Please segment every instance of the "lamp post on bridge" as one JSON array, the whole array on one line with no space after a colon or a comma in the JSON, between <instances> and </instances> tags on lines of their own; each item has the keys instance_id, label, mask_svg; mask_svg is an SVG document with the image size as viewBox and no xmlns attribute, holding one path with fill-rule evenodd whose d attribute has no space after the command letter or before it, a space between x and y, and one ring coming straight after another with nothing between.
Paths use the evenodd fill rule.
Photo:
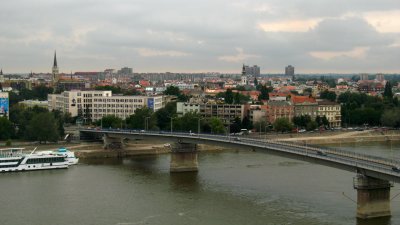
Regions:
<instances>
[{"instance_id":1,"label":"lamp post on bridge","mask_svg":"<svg viewBox=\"0 0 400 225\"><path fill-rule=\"evenodd\" d=\"M145 117L145 131L149 130L148 129L148 124L149 126L148 122L149 124L148 119L151 117Z\"/></svg>"}]
</instances>

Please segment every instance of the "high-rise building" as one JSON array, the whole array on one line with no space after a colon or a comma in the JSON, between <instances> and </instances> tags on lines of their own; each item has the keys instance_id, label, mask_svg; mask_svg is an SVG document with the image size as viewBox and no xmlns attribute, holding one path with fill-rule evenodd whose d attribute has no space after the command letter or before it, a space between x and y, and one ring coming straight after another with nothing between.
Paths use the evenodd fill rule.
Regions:
<instances>
[{"instance_id":1,"label":"high-rise building","mask_svg":"<svg viewBox=\"0 0 400 225\"><path fill-rule=\"evenodd\" d=\"M259 77L260 75L260 67L256 65L250 66L244 65L245 71L246 71L246 75L249 76Z\"/></svg>"},{"instance_id":2,"label":"high-rise building","mask_svg":"<svg viewBox=\"0 0 400 225\"><path fill-rule=\"evenodd\" d=\"M385 80L384 75L382 74L377 74L376 76L376 80L381 81L381 82Z\"/></svg>"},{"instance_id":3,"label":"high-rise building","mask_svg":"<svg viewBox=\"0 0 400 225\"><path fill-rule=\"evenodd\" d=\"M60 77L59 73L59 69L57 64L56 51L54 55L54 60L52 70L52 83L54 87L55 87L58 82Z\"/></svg>"},{"instance_id":4,"label":"high-rise building","mask_svg":"<svg viewBox=\"0 0 400 225\"><path fill-rule=\"evenodd\" d=\"M295 78L295 68L293 66L289 65L286 67L285 68L285 76L293 77L292 78L293 81Z\"/></svg>"},{"instance_id":5,"label":"high-rise building","mask_svg":"<svg viewBox=\"0 0 400 225\"><path fill-rule=\"evenodd\" d=\"M243 64L242 70L241 81L241 85L247 85L248 83L247 78L247 74L245 65Z\"/></svg>"},{"instance_id":6,"label":"high-rise building","mask_svg":"<svg viewBox=\"0 0 400 225\"><path fill-rule=\"evenodd\" d=\"M369 80L369 75L367 74L360 74L360 80Z\"/></svg>"}]
</instances>

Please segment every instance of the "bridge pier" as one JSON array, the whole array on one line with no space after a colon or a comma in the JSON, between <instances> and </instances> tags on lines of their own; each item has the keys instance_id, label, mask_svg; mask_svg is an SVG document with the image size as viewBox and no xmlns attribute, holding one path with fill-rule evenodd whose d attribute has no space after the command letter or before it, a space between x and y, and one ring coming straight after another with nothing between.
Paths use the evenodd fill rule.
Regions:
<instances>
[{"instance_id":1,"label":"bridge pier","mask_svg":"<svg viewBox=\"0 0 400 225\"><path fill-rule=\"evenodd\" d=\"M390 189L392 185L389 181L370 177L364 175L358 174L354 179L354 187L357 191L357 217L361 219L366 219L382 217L387 217L391 216L390 201Z\"/></svg>"},{"instance_id":2,"label":"bridge pier","mask_svg":"<svg viewBox=\"0 0 400 225\"><path fill-rule=\"evenodd\" d=\"M124 140L123 138L110 137L106 134L104 134L103 139L103 148L106 149L124 149L125 145Z\"/></svg>"},{"instance_id":3,"label":"bridge pier","mask_svg":"<svg viewBox=\"0 0 400 225\"><path fill-rule=\"evenodd\" d=\"M196 144L186 143L173 143L171 147L172 147L170 166L170 172L193 172L198 171L197 150L197 146Z\"/></svg>"}]
</instances>

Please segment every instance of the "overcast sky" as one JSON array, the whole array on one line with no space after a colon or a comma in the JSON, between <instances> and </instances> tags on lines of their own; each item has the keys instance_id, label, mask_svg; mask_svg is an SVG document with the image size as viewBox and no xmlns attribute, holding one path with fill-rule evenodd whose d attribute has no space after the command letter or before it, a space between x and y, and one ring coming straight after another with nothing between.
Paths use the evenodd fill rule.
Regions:
<instances>
[{"instance_id":1,"label":"overcast sky","mask_svg":"<svg viewBox=\"0 0 400 225\"><path fill-rule=\"evenodd\" d=\"M240 73L242 63L260 65L262 73L283 73L285 65L294 65L297 73L323 73L400 72L400 0L249 0L243 1L227 0L15 0L2 1L0 8L0 67L6 73L51 72L54 51L57 50L58 62L61 72L92 71L101 71L107 68L117 69L125 66L132 67L135 72L202 72L211 71Z\"/></svg>"}]
</instances>

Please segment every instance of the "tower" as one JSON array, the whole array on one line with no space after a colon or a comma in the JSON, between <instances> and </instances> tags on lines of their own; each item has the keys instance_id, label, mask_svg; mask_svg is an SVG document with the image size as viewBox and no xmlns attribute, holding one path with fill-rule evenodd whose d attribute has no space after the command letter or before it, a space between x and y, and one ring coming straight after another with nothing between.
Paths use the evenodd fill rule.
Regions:
<instances>
[{"instance_id":1,"label":"tower","mask_svg":"<svg viewBox=\"0 0 400 225\"><path fill-rule=\"evenodd\" d=\"M56 86L57 82L58 84L59 78L59 70L57 64L56 51L54 55L54 60L52 70L52 82L53 86Z\"/></svg>"},{"instance_id":2,"label":"tower","mask_svg":"<svg viewBox=\"0 0 400 225\"><path fill-rule=\"evenodd\" d=\"M243 63L241 78L241 85L247 85L247 77L246 68L244 64Z\"/></svg>"},{"instance_id":3,"label":"tower","mask_svg":"<svg viewBox=\"0 0 400 225\"><path fill-rule=\"evenodd\" d=\"M4 78L2 68L0 71L0 82L4 82Z\"/></svg>"}]
</instances>

